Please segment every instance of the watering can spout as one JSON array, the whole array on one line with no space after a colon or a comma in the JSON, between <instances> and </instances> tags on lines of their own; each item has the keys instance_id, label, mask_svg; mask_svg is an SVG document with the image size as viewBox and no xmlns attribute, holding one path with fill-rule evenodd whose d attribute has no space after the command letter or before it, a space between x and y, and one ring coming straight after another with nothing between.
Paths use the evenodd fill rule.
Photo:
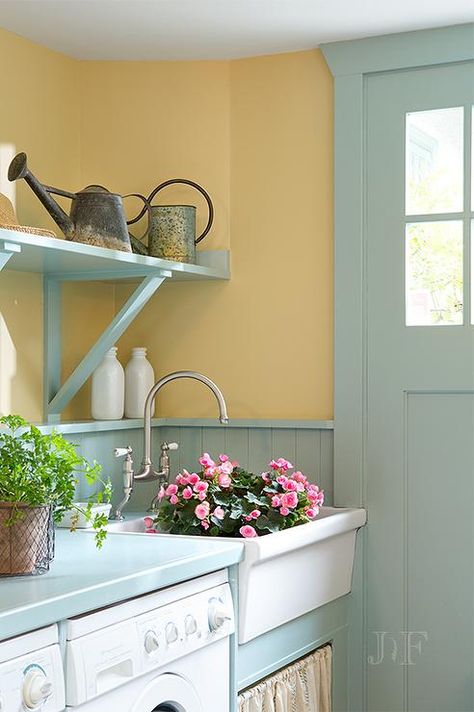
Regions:
<instances>
[{"instance_id":1,"label":"watering can spout","mask_svg":"<svg viewBox=\"0 0 474 712\"><path fill-rule=\"evenodd\" d=\"M31 172L28 167L26 153L22 152L14 157L10 164L8 172L8 179L13 182L14 180L24 179L37 196L61 230L68 239L72 239L74 234L75 228L73 221L55 200L50 196L53 192L67 197L74 198L75 194L69 193L42 184Z\"/></svg>"}]
</instances>

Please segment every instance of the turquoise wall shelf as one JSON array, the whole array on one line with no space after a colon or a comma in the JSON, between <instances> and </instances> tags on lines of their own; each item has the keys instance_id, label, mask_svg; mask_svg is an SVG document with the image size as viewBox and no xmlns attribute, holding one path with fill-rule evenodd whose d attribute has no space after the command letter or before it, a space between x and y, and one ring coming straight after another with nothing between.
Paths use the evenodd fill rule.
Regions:
<instances>
[{"instance_id":1,"label":"turquoise wall shelf","mask_svg":"<svg viewBox=\"0 0 474 712\"><path fill-rule=\"evenodd\" d=\"M108 349L115 344L144 306L166 280L226 280L230 278L229 251L201 251L197 253L198 264L179 263L67 241L62 239L39 236L12 230L0 229L0 270L4 269L43 274L44 296L44 421L58 424L62 411L100 363ZM61 283L74 281L108 281L133 282L137 284L135 290L99 338L65 382L61 385Z\"/></svg>"}]
</instances>

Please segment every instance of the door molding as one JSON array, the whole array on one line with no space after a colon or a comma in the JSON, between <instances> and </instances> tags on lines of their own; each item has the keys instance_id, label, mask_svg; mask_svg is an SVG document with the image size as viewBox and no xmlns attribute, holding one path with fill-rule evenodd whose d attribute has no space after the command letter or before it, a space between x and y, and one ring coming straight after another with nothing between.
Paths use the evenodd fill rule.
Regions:
<instances>
[{"instance_id":1,"label":"door molding","mask_svg":"<svg viewBox=\"0 0 474 712\"><path fill-rule=\"evenodd\" d=\"M474 22L454 26L371 37L359 40L345 41L323 44L321 48L332 73L335 77L434 65L472 60L474 56Z\"/></svg>"},{"instance_id":2,"label":"door molding","mask_svg":"<svg viewBox=\"0 0 474 712\"><path fill-rule=\"evenodd\" d=\"M365 94L367 76L372 73L425 67L474 60L474 23L448 27L324 44L321 48L335 80L335 177L334 256L335 268L334 293L335 315L334 455L335 505L366 506L364 468L366 413L367 356L366 351L367 330L366 271L366 117Z\"/></svg>"},{"instance_id":3,"label":"door molding","mask_svg":"<svg viewBox=\"0 0 474 712\"><path fill-rule=\"evenodd\" d=\"M368 77L374 73L412 69L474 60L474 23L464 25L327 44L321 48L335 80L335 234L334 257L335 266L334 295L335 314L334 455L334 505L339 506L363 506L367 508L370 529L370 507L367 498L366 456L367 446L368 325L367 320L367 225L366 88ZM364 530L358 554L351 603L351 630L349 644L349 694L350 710L367 710L367 667L368 645L367 616L367 558L365 542L367 534Z\"/></svg>"}]
</instances>

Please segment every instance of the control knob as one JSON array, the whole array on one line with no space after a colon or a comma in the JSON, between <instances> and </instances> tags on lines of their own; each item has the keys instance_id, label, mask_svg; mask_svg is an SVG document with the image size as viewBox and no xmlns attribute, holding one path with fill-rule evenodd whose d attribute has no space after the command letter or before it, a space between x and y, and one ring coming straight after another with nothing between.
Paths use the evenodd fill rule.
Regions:
<instances>
[{"instance_id":1,"label":"control knob","mask_svg":"<svg viewBox=\"0 0 474 712\"><path fill-rule=\"evenodd\" d=\"M52 684L48 679L42 669L38 668L34 668L27 672L24 679L22 692L24 707L29 710L35 710L40 708L52 694L53 690Z\"/></svg>"},{"instance_id":2,"label":"control knob","mask_svg":"<svg viewBox=\"0 0 474 712\"><path fill-rule=\"evenodd\" d=\"M214 598L209 601L208 617L209 627L212 632L218 631L224 626L226 622L231 620L229 613L222 601L216 598Z\"/></svg>"},{"instance_id":3,"label":"control knob","mask_svg":"<svg viewBox=\"0 0 474 712\"><path fill-rule=\"evenodd\" d=\"M159 642L158 638L156 634L153 630L149 630L145 635L144 646L146 653L150 655L157 651L159 647Z\"/></svg>"},{"instance_id":4,"label":"control knob","mask_svg":"<svg viewBox=\"0 0 474 712\"><path fill-rule=\"evenodd\" d=\"M171 622L166 625L165 633L166 641L169 644L176 642L178 639L178 631L177 626L173 623Z\"/></svg>"},{"instance_id":5,"label":"control knob","mask_svg":"<svg viewBox=\"0 0 474 712\"><path fill-rule=\"evenodd\" d=\"M189 636L194 634L197 630L197 623L195 617L190 614L188 614L185 618L185 632L186 636Z\"/></svg>"}]
</instances>

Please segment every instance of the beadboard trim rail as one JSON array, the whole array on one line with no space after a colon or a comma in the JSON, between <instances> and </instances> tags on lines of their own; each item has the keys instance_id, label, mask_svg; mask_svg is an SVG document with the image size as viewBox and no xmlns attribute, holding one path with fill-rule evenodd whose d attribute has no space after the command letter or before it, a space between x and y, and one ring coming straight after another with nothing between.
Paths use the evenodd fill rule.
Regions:
<instances>
[{"instance_id":1,"label":"beadboard trim rail","mask_svg":"<svg viewBox=\"0 0 474 712\"><path fill-rule=\"evenodd\" d=\"M302 420L280 419L230 419L226 425L220 424L217 419L211 418L154 418L152 422L152 427L220 428L256 428L322 430L334 430L334 420ZM66 422L53 425L47 424L38 425L42 433L49 433L54 430L66 434L102 432L143 429L143 419L123 419L111 421L84 421Z\"/></svg>"},{"instance_id":2,"label":"beadboard trim rail","mask_svg":"<svg viewBox=\"0 0 474 712\"><path fill-rule=\"evenodd\" d=\"M219 424L217 418L153 419L152 440L153 455L157 459L161 442L179 442L179 449L170 453L172 473L196 467L200 455L206 451L214 456L224 452L237 459L241 466L254 472L263 472L272 457L286 457L324 490L327 504L332 504L333 482L333 421L262 419L237 419L225 426ZM135 466L140 462L143 452L143 419L132 420L67 423L57 426L48 424L40 427L43 432L50 432L55 428L63 433L65 437L76 444L80 453L90 461L95 460L101 464L105 476L110 478L114 489L113 500L115 505L122 498L123 476L122 471L123 463L121 459L114 457L114 448L128 446L132 448ZM128 511L146 511L157 488L156 482L138 484L134 489ZM79 477L77 499L82 501L95 492L95 486L89 486L84 478Z\"/></svg>"}]
</instances>

